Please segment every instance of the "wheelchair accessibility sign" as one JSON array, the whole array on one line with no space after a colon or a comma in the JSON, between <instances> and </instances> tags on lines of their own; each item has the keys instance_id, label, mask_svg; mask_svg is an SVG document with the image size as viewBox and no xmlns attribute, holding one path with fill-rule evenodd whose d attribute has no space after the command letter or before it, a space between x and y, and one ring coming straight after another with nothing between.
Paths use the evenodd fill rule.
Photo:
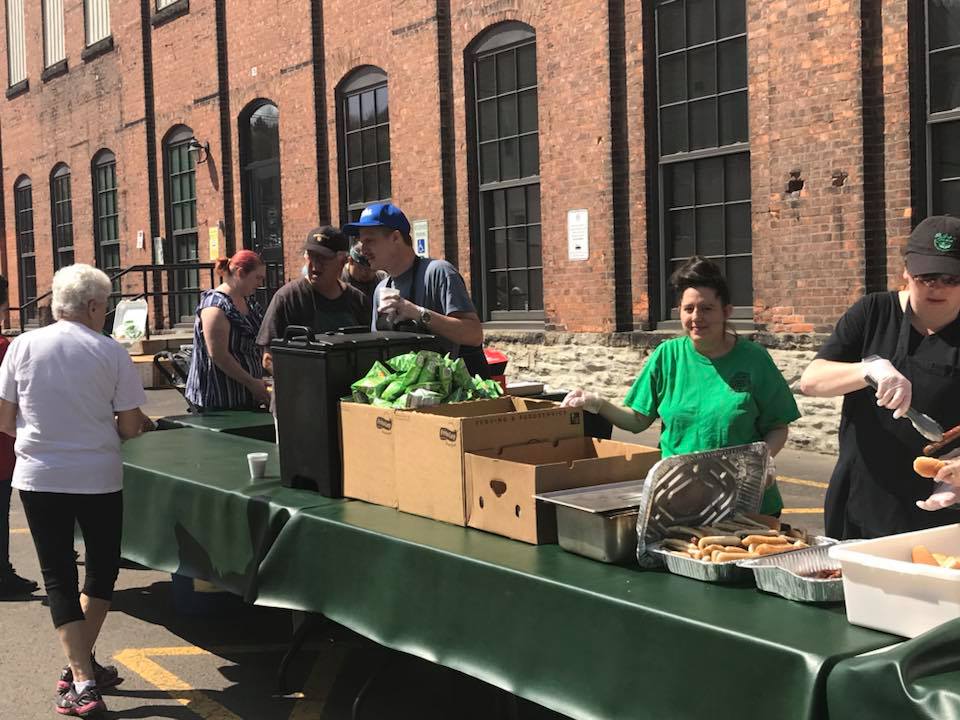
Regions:
<instances>
[{"instance_id":1,"label":"wheelchair accessibility sign","mask_svg":"<svg viewBox=\"0 0 960 720\"><path fill-rule=\"evenodd\" d=\"M416 254L421 257L429 257L428 222L425 220L417 220L412 223L412 232L414 249Z\"/></svg>"}]
</instances>

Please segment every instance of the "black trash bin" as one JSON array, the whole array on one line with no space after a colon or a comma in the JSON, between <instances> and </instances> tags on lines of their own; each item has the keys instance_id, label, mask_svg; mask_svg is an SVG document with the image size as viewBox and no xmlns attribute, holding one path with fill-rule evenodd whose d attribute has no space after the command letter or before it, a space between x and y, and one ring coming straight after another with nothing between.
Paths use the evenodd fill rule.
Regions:
<instances>
[{"instance_id":1,"label":"black trash bin","mask_svg":"<svg viewBox=\"0 0 960 720\"><path fill-rule=\"evenodd\" d=\"M341 398L349 395L351 384L366 374L374 364L411 351L428 350L440 351L440 345L433 335L392 331L371 333L367 328L345 328L335 333L313 334L305 327L288 327L283 339L275 339L271 344L275 384L274 388L282 482L285 486L314 490L327 497L342 497L342 472L338 405Z\"/></svg>"}]
</instances>

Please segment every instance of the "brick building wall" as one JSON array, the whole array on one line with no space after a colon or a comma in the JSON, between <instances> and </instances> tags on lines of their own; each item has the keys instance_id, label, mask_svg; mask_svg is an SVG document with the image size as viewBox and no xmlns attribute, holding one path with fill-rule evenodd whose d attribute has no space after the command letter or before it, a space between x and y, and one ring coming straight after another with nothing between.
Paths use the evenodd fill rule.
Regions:
<instances>
[{"instance_id":1,"label":"brick building wall","mask_svg":"<svg viewBox=\"0 0 960 720\"><path fill-rule=\"evenodd\" d=\"M100 148L117 154L123 266L151 261L152 237L165 238L165 259L171 260L163 139L183 125L210 151L196 170L199 260L210 260L209 230L220 228L220 252L251 242L251 224L244 210L245 179L240 144L243 112L267 100L278 107L285 273L297 275L303 234L318 222L343 222L338 145L338 88L358 68L375 65L388 76L392 200L429 227L431 255L456 261L476 294L482 289L471 117L474 99L468 95L473 45L503 22L525 22L536 34L544 283L544 327L549 331L609 333L651 329L661 320L660 289L654 10L638 0L612 0L605 4L529 0L372 2L363 8L340 1L178 0L170 12L156 12L154 0L110 3L113 49L84 61L83 1L65 0L68 71L43 82L42 21L37 3L25 3L29 89L0 101L4 262L18 304L13 182L24 173L33 179L39 293L49 288L52 267L49 174L58 161L71 165L76 259L93 260L90 160ZM914 165L919 137L910 116L919 92L906 60L917 52L907 24L917 22L915 7L890 0L746 0L751 174L754 320L770 333L823 333L862 291L897 285L900 274L899 252L912 223L924 213ZM589 210L590 256L585 262L567 257L567 210ZM795 169L804 188L794 195L784 190ZM135 241L141 229L147 239L141 251Z\"/></svg>"}]
</instances>

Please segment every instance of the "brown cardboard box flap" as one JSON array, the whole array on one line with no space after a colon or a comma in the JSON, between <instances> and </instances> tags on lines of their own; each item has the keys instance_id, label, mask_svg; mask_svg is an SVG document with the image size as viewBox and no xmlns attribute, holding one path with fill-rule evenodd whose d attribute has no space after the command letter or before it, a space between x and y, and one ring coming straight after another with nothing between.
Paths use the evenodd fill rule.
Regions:
<instances>
[{"instance_id":1,"label":"brown cardboard box flap","mask_svg":"<svg viewBox=\"0 0 960 720\"><path fill-rule=\"evenodd\" d=\"M343 455L343 488L344 496L394 508L398 505L395 475L395 454L394 431L397 411L389 408L379 408L369 405L342 401L340 406L341 444Z\"/></svg>"},{"instance_id":2,"label":"brown cardboard box flap","mask_svg":"<svg viewBox=\"0 0 960 720\"><path fill-rule=\"evenodd\" d=\"M534 494L645 478L651 467L660 459L660 452L655 448L592 438L570 438L557 441L516 445L465 454L468 513L468 526L532 543L556 542L556 516L554 507L536 501Z\"/></svg>"},{"instance_id":3,"label":"brown cardboard box flap","mask_svg":"<svg viewBox=\"0 0 960 720\"><path fill-rule=\"evenodd\" d=\"M562 407L554 403L513 398L501 398L425 409L421 411L397 411L394 417L398 506L400 510L466 526L470 504L465 486L464 452L505 446L515 443L583 436L582 410Z\"/></svg>"}]
</instances>

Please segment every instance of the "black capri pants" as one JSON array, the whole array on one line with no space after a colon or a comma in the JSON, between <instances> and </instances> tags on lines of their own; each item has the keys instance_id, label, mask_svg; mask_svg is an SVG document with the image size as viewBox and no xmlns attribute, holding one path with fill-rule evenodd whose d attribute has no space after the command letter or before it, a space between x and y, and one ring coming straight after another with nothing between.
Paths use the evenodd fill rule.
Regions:
<instances>
[{"instance_id":1,"label":"black capri pants","mask_svg":"<svg viewBox=\"0 0 960 720\"><path fill-rule=\"evenodd\" d=\"M123 506L121 491L104 494L74 494L39 492L20 490L20 496L38 557L54 626L57 628L71 622L84 620L78 589L78 572L74 556L74 526L79 524L85 547L85 577L83 593L92 598L111 601L119 569L121 546Z\"/></svg>"}]
</instances>

